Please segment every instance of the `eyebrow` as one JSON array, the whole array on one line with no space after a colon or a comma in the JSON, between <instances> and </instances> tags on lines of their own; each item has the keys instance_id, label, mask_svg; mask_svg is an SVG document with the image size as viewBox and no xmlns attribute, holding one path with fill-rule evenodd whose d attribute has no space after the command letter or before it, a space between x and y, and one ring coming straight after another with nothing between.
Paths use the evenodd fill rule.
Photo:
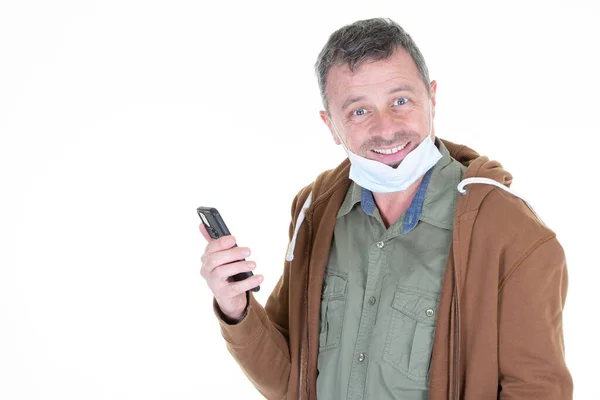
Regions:
<instances>
[{"instance_id":1,"label":"eyebrow","mask_svg":"<svg viewBox=\"0 0 600 400\"><path fill-rule=\"evenodd\" d=\"M388 92L388 94L392 94L398 92L405 91L409 91L414 92L414 88L411 86L407 84L403 84L392 89Z\"/></svg>"},{"instance_id":2,"label":"eyebrow","mask_svg":"<svg viewBox=\"0 0 600 400\"><path fill-rule=\"evenodd\" d=\"M354 96L347 98L342 105L342 110L344 110L350 106L352 104L356 102L358 102L364 99L366 97L364 96Z\"/></svg>"},{"instance_id":3,"label":"eyebrow","mask_svg":"<svg viewBox=\"0 0 600 400\"><path fill-rule=\"evenodd\" d=\"M348 98L343 102L342 106L342 110L344 110L352 104L356 102L358 102L365 99L365 96L359 95L355 96L352 96ZM388 93L389 94L393 94L398 92L407 91L414 91L413 87L409 85L405 84L399 86L397 86L391 89Z\"/></svg>"}]
</instances>

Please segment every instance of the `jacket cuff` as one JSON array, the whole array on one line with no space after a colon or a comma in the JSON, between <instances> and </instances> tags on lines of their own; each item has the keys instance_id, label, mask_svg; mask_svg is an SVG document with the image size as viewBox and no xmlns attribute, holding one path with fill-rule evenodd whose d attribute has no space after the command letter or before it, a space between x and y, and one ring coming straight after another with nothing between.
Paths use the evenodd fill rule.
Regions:
<instances>
[{"instance_id":1,"label":"jacket cuff","mask_svg":"<svg viewBox=\"0 0 600 400\"><path fill-rule=\"evenodd\" d=\"M213 298L213 310L219 322L222 335L226 341L234 345L241 345L246 343L256 335L262 328L262 322L259 314L261 307L249 290L246 294L248 300L248 304L241 320L235 323L229 323L226 316L221 311L215 298Z\"/></svg>"}]
</instances>

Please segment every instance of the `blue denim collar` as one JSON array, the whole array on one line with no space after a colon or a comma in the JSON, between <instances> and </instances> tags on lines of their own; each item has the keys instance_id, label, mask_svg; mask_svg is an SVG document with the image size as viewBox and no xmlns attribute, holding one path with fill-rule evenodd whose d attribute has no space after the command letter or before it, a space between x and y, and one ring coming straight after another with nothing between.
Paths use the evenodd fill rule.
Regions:
<instances>
[{"instance_id":1,"label":"blue denim collar","mask_svg":"<svg viewBox=\"0 0 600 400\"><path fill-rule=\"evenodd\" d=\"M403 235L409 233L418 223L429 184L434 167L432 167L425 174L414 197L413 198L409 207L405 213L402 230ZM361 205L362 209L367 215L374 216L376 206L372 192L366 188L361 188Z\"/></svg>"}]
</instances>

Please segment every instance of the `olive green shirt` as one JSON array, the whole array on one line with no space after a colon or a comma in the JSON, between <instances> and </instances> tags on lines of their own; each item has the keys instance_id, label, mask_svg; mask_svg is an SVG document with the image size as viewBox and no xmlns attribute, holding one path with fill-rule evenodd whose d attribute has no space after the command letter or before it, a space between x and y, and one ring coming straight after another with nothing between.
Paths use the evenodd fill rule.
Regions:
<instances>
[{"instance_id":1,"label":"olive green shirt","mask_svg":"<svg viewBox=\"0 0 600 400\"><path fill-rule=\"evenodd\" d=\"M442 281L445 271L451 241L457 189L466 168L451 157L442 142L436 139L442 158L425 175L415 196L406 212L386 230L371 192L352 182L338 214L324 281L321 309L317 387L317 398L330 400L353 399L383 400L390 399L428 399L429 369Z\"/></svg>"}]
</instances>

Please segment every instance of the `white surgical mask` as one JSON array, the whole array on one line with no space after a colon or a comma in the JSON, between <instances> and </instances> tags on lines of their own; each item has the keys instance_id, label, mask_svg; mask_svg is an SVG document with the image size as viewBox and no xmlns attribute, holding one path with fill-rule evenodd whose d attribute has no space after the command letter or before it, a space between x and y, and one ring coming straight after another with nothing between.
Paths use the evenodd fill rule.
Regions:
<instances>
[{"instance_id":1,"label":"white surgical mask","mask_svg":"<svg viewBox=\"0 0 600 400\"><path fill-rule=\"evenodd\" d=\"M443 157L431 139L432 127L432 111L430 102L429 107L429 133L425 139L403 159L398 167L394 168L381 162L365 158L352 152L347 148L332 121L331 122L335 132L338 136L346 152L351 163L349 178L362 187L376 193L388 193L400 191L404 191L420 178Z\"/></svg>"}]
</instances>

